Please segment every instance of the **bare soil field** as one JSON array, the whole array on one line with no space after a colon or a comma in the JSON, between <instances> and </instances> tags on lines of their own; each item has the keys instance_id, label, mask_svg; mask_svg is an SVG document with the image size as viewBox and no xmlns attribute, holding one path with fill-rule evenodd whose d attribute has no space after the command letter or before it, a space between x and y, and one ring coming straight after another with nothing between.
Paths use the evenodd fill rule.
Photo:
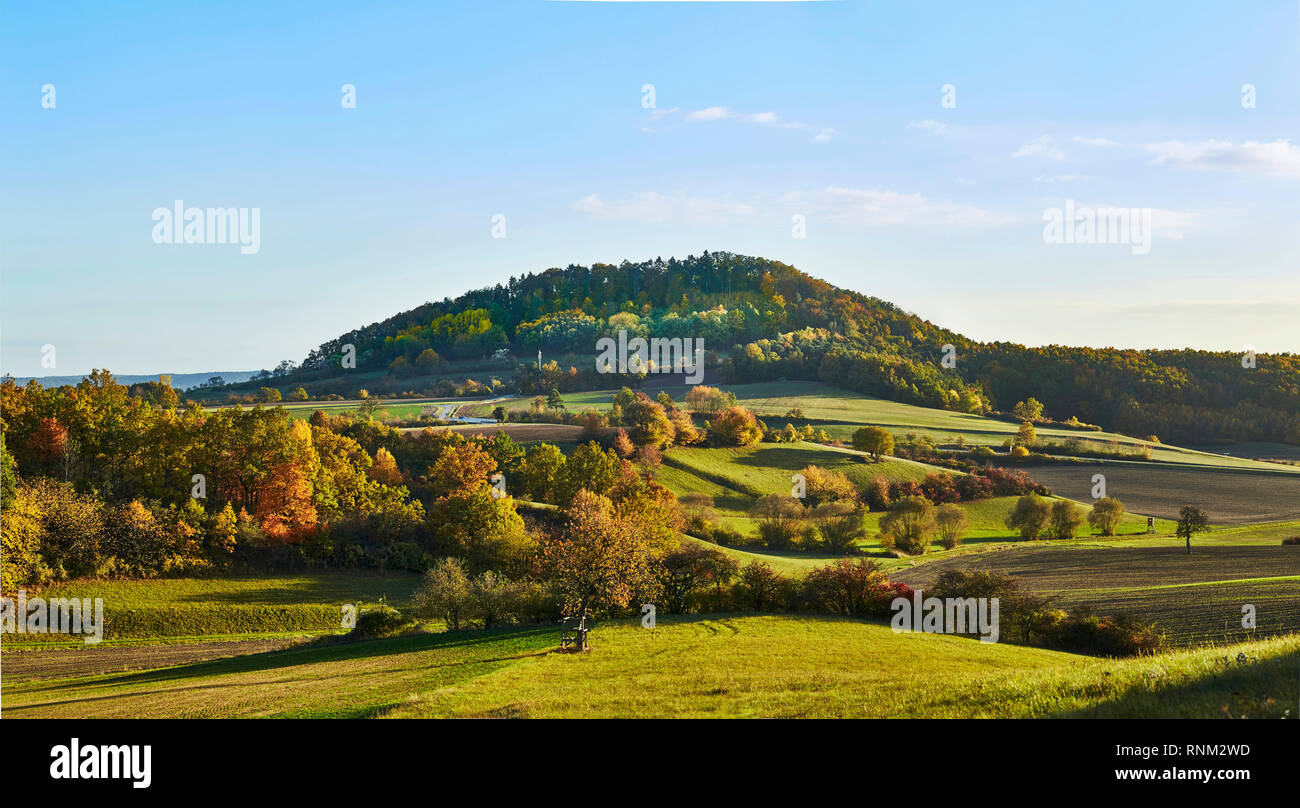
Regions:
<instances>
[{"instance_id":1,"label":"bare soil field","mask_svg":"<svg viewBox=\"0 0 1300 808\"><path fill-rule=\"evenodd\" d=\"M1035 480L1049 487L1057 495L1087 503L1092 501L1093 474L1105 475L1107 495L1121 500L1129 511L1176 520L1182 505L1195 504L1207 513L1211 524L1229 525L1300 519L1300 475L1164 467L1156 463L1072 463L1023 467Z\"/></svg>"},{"instance_id":2,"label":"bare soil field","mask_svg":"<svg viewBox=\"0 0 1300 808\"><path fill-rule=\"evenodd\" d=\"M1171 547L1113 548L1026 547L960 556L931 562L896 572L890 577L923 589L931 585L942 571L950 569L986 569L1008 573L1019 579L1027 588L1050 597L1060 607L1091 606L1098 614L1130 613L1145 621L1157 623L1175 643L1240 640L1253 634L1242 627L1243 605L1255 606L1258 636L1300 631L1300 546L1195 547L1189 556L1181 544L1171 539Z\"/></svg>"}]
</instances>

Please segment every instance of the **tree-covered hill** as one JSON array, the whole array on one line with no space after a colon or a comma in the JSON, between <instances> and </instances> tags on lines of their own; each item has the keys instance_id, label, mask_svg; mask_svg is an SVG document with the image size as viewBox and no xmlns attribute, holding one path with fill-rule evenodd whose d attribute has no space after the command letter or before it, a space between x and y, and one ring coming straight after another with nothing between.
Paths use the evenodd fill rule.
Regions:
<instances>
[{"instance_id":1,"label":"tree-covered hill","mask_svg":"<svg viewBox=\"0 0 1300 808\"><path fill-rule=\"evenodd\" d=\"M904 311L887 301L831 285L782 262L721 252L701 256L554 268L422 306L342 335L321 345L307 356L298 375L317 377L341 374L345 346L355 346L357 368L401 374L494 355L571 354L575 369L568 374L524 374L519 389L527 391L544 386L595 386L604 381L593 372L597 339L626 329L631 336L701 338L725 381L748 382L779 378L817 379L853 390L907 402L964 411L1010 410L1015 403L1033 396L1045 404L1047 416L1061 420L1071 417L1130 434L1153 434L1170 441L1262 440L1300 443L1300 357L1293 354L1259 354L1250 368L1241 354L1192 350L1148 351L977 342Z\"/></svg>"}]
</instances>

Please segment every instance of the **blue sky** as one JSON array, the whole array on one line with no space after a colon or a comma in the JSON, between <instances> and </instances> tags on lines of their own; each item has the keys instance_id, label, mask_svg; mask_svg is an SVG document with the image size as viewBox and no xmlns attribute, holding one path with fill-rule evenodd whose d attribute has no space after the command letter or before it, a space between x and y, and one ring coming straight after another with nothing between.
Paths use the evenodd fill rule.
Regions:
<instances>
[{"instance_id":1,"label":"blue sky","mask_svg":"<svg viewBox=\"0 0 1300 808\"><path fill-rule=\"evenodd\" d=\"M521 1L387 4L378 11L350 3L228 3L190 10L159 3L7 4L0 12L0 139L7 159L0 177L0 365L15 375L71 374L102 366L121 373L270 367L342 332L419 304L548 267L725 250L785 260L814 275L882 298L976 338L1068 344L1300 351L1300 2L999 4L996 13L970 3L614 3ZM235 244L154 244L152 212L179 199L192 206L260 208L261 250L245 256ZM1152 210L1150 251L1136 256L1128 244L1046 244L1043 214L1067 201ZM39 364L46 343L58 349L55 370ZM340 104L344 83L356 87L355 109ZM506 238L491 238L495 214L505 215ZM806 238L791 234L794 215L805 217ZM954 86L956 107L943 107L943 85ZM55 86L55 108L41 106L47 83ZM1255 87L1255 107L1242 106L1245 84ZM654 109L642 106L646 84L654 85Z\"/></svg>"}]
</instances>

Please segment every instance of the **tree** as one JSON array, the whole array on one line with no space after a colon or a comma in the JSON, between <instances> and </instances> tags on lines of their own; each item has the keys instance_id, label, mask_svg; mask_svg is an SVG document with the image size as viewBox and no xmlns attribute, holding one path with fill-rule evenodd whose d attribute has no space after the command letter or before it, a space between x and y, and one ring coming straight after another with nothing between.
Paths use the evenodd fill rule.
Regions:
<instances>
[{"instance_id":1,"label":"tree","mask_svg":"<svg viewBox=\"0 0 1300 808\"><path fill-rule=\"evenodd\" d=\"M268 387L262 387L259 389L258 400L265 403L275 403L282 401L282 395L278 388Z\"/></svg>"},{"instance_id":2,"label":"tree","mask_svg":"<svg viewBox=\"0 0 1300 808\"><path fill-rule=\"evenodd\" d=\"M542 566L562 598L565 615L576 618L582 627L591 611L626 608L635 594L647 592L653 588L653 578L650 568L650 543L648 533L632 521L618 518L609 499L585 490L580 490L564 513L565 523L562 529L547 536L542 543Z\"/></svg>"},{"instance_id":3,"label":"tree","mask_svg":"<svg viewBox=\"0 0 1300 808\"><path fill-rule=\"evenodd\" d=\"M1083 509L1069 500L1061 499L1052 503L1049 524L1049 532L1052 537L1058 539L1072 539L1084 520Z\"/></svg>"},{"instance_id":4,"label":"tree","mask_svg":"<svg viewBox=\"0 0 1300 808\"><path fill-rule=\"evenodd\" d=\"M657 402L642 394L623 409L623 421L629 427L628 436L635 445L652 445L661 447L672 443L674 435L674 428L663 406Z\"/></svg>"},{"instance_id":5,"label":"tree","mask_svg":"<svg viewBox=\"0 0 1300 808\"><path fill-rule=\"evenodd\" d=\"M758 520L759 535L765 545L774 549L786 549L792 547L799 535L799 523L804 515L804 509L801 503L796 499L778 494L768 494L758 499L751 512Z\"/></svg>"},{"instance_id":6,"label":"tree","mask_svg":"<svg viewBox=\"0 0 1300 808\"><path fill-rule=\"evenodd\" d=\"M1014 439L1014 445L1020 447L1029 447L1034 445L1037 440L1035 428L1031 422L1026 419L1020 426Z\"/></svg>"},{"instance_id":7,"label":"tree","mask_svg":"<svg viewBox=\"0 0 1300 808\"><path fill-rule=\"evenodd\" d=\"M1180 510L1180 515L1176 530L1176 536L1186 540L1187 555L1191 553L1191 536L1198 532L1208 531L1208 517L1200 508L1190 505L1185 505Z\"/></svg>"},{"instance_id":8,"label":"tree","mask_svg":"<svg viewBox=\"0 0 1300 808\"><path fill-rule=\"evenodd\" d=\"M879 525L882 536L882 545L889 549L897 549L909 554L921 554L927 550L935 525L935 507L929 500L919 496L906 496L893 503L886 514L881 518Z\"/></svg>"},{"instance_id":9,"label":"tree","mask_svg":"<svg viewBox=\"0 0 1300 808\"><path fill-rule=\"evenodd\" d=\"M710 424L708 432L721 446L743 446L755 444L762 440L762 431L752 411L740 406L733 406L718 414Z\"/></svg>"},{"instance_id":10,"label":"tree","mask_svg":"<svg viewBox=\"0 0 1300 808\"><path fill-rule=\"evenodd\" d=\"M728 559L727 555L719 550L688 541L665 555L658 566L657 573L666 613L685 613L690 607L693 596L705 586L712 582L713 576L728 567L717 558Z\"/></svg>"},{"instance_id":11,"label":"tree","mask_svg":"<svg viewBox=\"0 0 1300 808\"><path fill-rule=\"evenodd\" d=\"M784 590L789 584L789 580L777 572L765 561L753 561L744 567L740 574L740 585L750 606L757 612L781 607Z\"/></svg>"},{"instance_id":12,"label":"tree","mask_svg":"<svg viewBox=\"0 0 1300 808\"><path fill-rule=\"evenodd\" d=\"M547 397L547 407L554 411L565 410L565 404L557 388L552 388Z\"/></svg>"},{"instance_id":13,"label":"tree","mask_svg":"<svg viewBox=\"0 0 1300 808\"><path fill-rule=\"evenodd\" d=\"M1029 540L1036 540L1043 531L1051 516L1051 505L1044 499L1035 494L1026 494L1018 499L1016 504L1006 520L1006 525L1011 528L1017 528L1022 539Z\"/></svg>"},{"instance_id":14,"label":"tree","mask_svg":"<svg viewBox=\"0 0 1300 808\"><path fill-rule=\"evenodd\" d=\"M1018 402L1013 409L1013 413L1018 419L1028 422L1037 421L1043 417L1043 405L1032 396L1026 400Z\"/></svg>"},{"instance_id":15,"label":"tree","mask_svg":"<svg viewBox=\"0 0 1300 808\"><path fill-rule=\"evenodd\" d=\"M505 423L508 417L508 411L506 407L499 405L494 407L491 414L494 419L499 423Z\"/></svg>"},{"instance_id":16,"label":"tree","mask_svg":"<svg viewBox=\"0 0 1300 808\"><path fill-rule=\"evenodd\" d=\"M1125 508L1119 499L1104 497L1095 501L1088 515L1088 522L1091 527L1100 531L1103 536L1113 536L1125 513Z\"/></svg>"},{"instance_id":17,"label":"tree","mask_svg":"<svg viewBox=\"0 0 1300 808\"><path fill-rule=\"evenodd\" d=\"M888 591L889 582L877 563L867 559L840 559L831 565L817 568L808 574L805 581L806 590L813 601L819 606L830 613L853 617L862 617L873 613L881 595Z\"/></svg>"},{"instance_id":18,"label":"tree","mask_svg":"<svg viewBox=\"0 0 1300 808\"><path fill-rule=\"evenodd\" d=\"M958 546L969 528L968 519L965 510L958 505L951 503L946 503L939 507L935 518L936 528L939 538L939 543L946 549L952 549Z\"/></svg>"},{"instance_id":19,"label":"tree","mask_svg":"<svg viewBox=\"0 0 1300 808\"><path fill-rule=\"evenodd\" d=\"M852 445L857 450L869 454L874 461L879 461L882 456L892 455L894 450L894 440L892 434L883 428L871 426L866 426L857 430L852 437Z\"/></svg>"},{"instance_id":20,"label":"tree","mask_svg":"<svg viewBox=\"0 0 1300 808\"><path fill-rule=\"evenodd\" d=\"M388 449L381 446L376 451L373 463L369 472L371 478L386 485L400 485L403 480L401 472L398 468L394 457Z\"/></svg>"},{"instance_id":21,"label":"tree","mask_svg":"<svg viewBox=\"0 0 1300 808\"><path fill-rule=\"evenodd\" d=\"M300 386L292 392L290 398L295 401L306 401L309 397L305 388Z\"/></svg>"},{"instance_id":22,"label":"tree","mask_svg":"<svg viewBox=\"0 0 1300 808\"><path fill-rule=\"evenodd\" d=\"M461 559L453 557L440 558L424 575L421 584L412 596L412 605L417 615L425 617L435 617L443 619L449 631L460 630L461 621L471 604L471 584L464 563Z\"/></svg>"},{"instance_id":23,"label":"tree","mask_svg":"<svg viewBox=\"0 0 1300 808\"><path fill-rule=\"evenodd\" d=\"M843 472L827 469L814 465L809 465L798 472L804 477L805 491L805 504L814 507L820 504L835 501L843 501L856 502L858 498L858 491L856 487Z\"/></svg>"}]
</instances>

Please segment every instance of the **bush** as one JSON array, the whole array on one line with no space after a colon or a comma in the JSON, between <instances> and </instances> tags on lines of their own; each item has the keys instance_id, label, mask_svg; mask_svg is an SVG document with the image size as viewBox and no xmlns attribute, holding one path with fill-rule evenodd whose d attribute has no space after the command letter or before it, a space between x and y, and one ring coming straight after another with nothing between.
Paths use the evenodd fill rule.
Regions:
<instances>
[{"instance_id":1,"label":"bush","mask_svg":"<svg viewBox=\"0 0 1300 808\"><path fill-rule=\"evenodd\" d=\"M1294 536L1292 537L1284 538L1281 543L1284 545L1300 545L1300 536Z\"/></svg>"},{"instance_id":2,"label":"bush","mask_svg":"<svg viewBox=\"0 0 1300 808\"><path fill-rule=\"evenodd\" d=\"M745 446L760 442L763 436L763 431L752 412L742 406L732 406L717 415L709 425L708 434L718 444L724 446Z\"/></svg>"},{"instance_id":3,"label":"bush","mask_svg":"<svg viewBox=\"0 0 1300 808\"><path fill-rule=\"evenodd\" d=\"M831 565L815 569L807 575L803 584L805 600L816 609L834 614L855 617L889 614L891 602L897 597L911 597L912 589L905 584L891 584L876 562L865 559L855 561L841 559Z\"/></svg>"},{"instance_id":4,"label":"bush","mask_svg":"<svg viewBox=\"0 0 1300 808\"><path fill-rule=\"evenodd\" d=\"M1035 494L1026 494L1018 500L1013 510L1006 519L1006 526L1019 529L1021 538L1025 540L1035 540L1039 538L1051 517L1052 507L1048 502Z\"/></svg>"},{"instance_id":5,"label":"bush","mask_svg":"<svg viewBox=\"0 0 1300 808\"><path fill-rule=\"evenodd\" d=\"M1124 515L1125 509L1122 503L1117 499L1109 497L1104 497L1095 501L1088 515L1088 522L1091 527L1100 531L1103 536L1114 536L1117 527Z\"/></svg>"},{"instance_id":6,"label":"bush","mask_svg":"<svg viewBox=\"0 0 1300 808\"><path fill-rule=\"evenodd\" d=\"M1050 537L1058 539L1072 539L1084 520L1083 509L1069 500L1058 500L1052 503L1048 528Z\"/></svg>"},{"instance_id":7,"label":"bush","mask_svg":"<svg viewBox=\"0 0 1300 808\"><path fill-rule=\"evenodd\" d=\"M363 608L357 616L355 628L346 636L355 639L374 639L394 636L404 632L412 627L412 621L403 616L400 611L383 603Z\"/></svg>"},{"instance_id":8,"label":"bush","mask_svg":"<svg viewBox=\"0 0 1300 808\"><path fill-rule=\"evenodd\" d=\"M793 584L792 580L776 571L764 561L754 561L744 567L740 574L739 588L745 605L757 611L780 610L788 604Z\"/></svg>"},{"instance_id":9,"label":"bush","mask_svg":"<svg viewBox=\"0 0 1300 808\"><path fill-rule=\"evenodd\" d=\"M969 524L965 511L960 506L953 504L945 504L938 509L935 519L937 532L940 545L946 549L952 549L958 546L969 528Z\"/></svg>"},{"instance_id":10,"label":"bush","mask_svg":"<svg viewBox=\"0 0 1300 808\"><path fill-rule=\"evenodd\" d=\"M928 547L931 536L935 528L935 508L928 500L919 496L906 496L891 505L888 512L880 521L881 543L887 549L896 549L912 555L924 553Z\"/></svg>"}]
</instances>

